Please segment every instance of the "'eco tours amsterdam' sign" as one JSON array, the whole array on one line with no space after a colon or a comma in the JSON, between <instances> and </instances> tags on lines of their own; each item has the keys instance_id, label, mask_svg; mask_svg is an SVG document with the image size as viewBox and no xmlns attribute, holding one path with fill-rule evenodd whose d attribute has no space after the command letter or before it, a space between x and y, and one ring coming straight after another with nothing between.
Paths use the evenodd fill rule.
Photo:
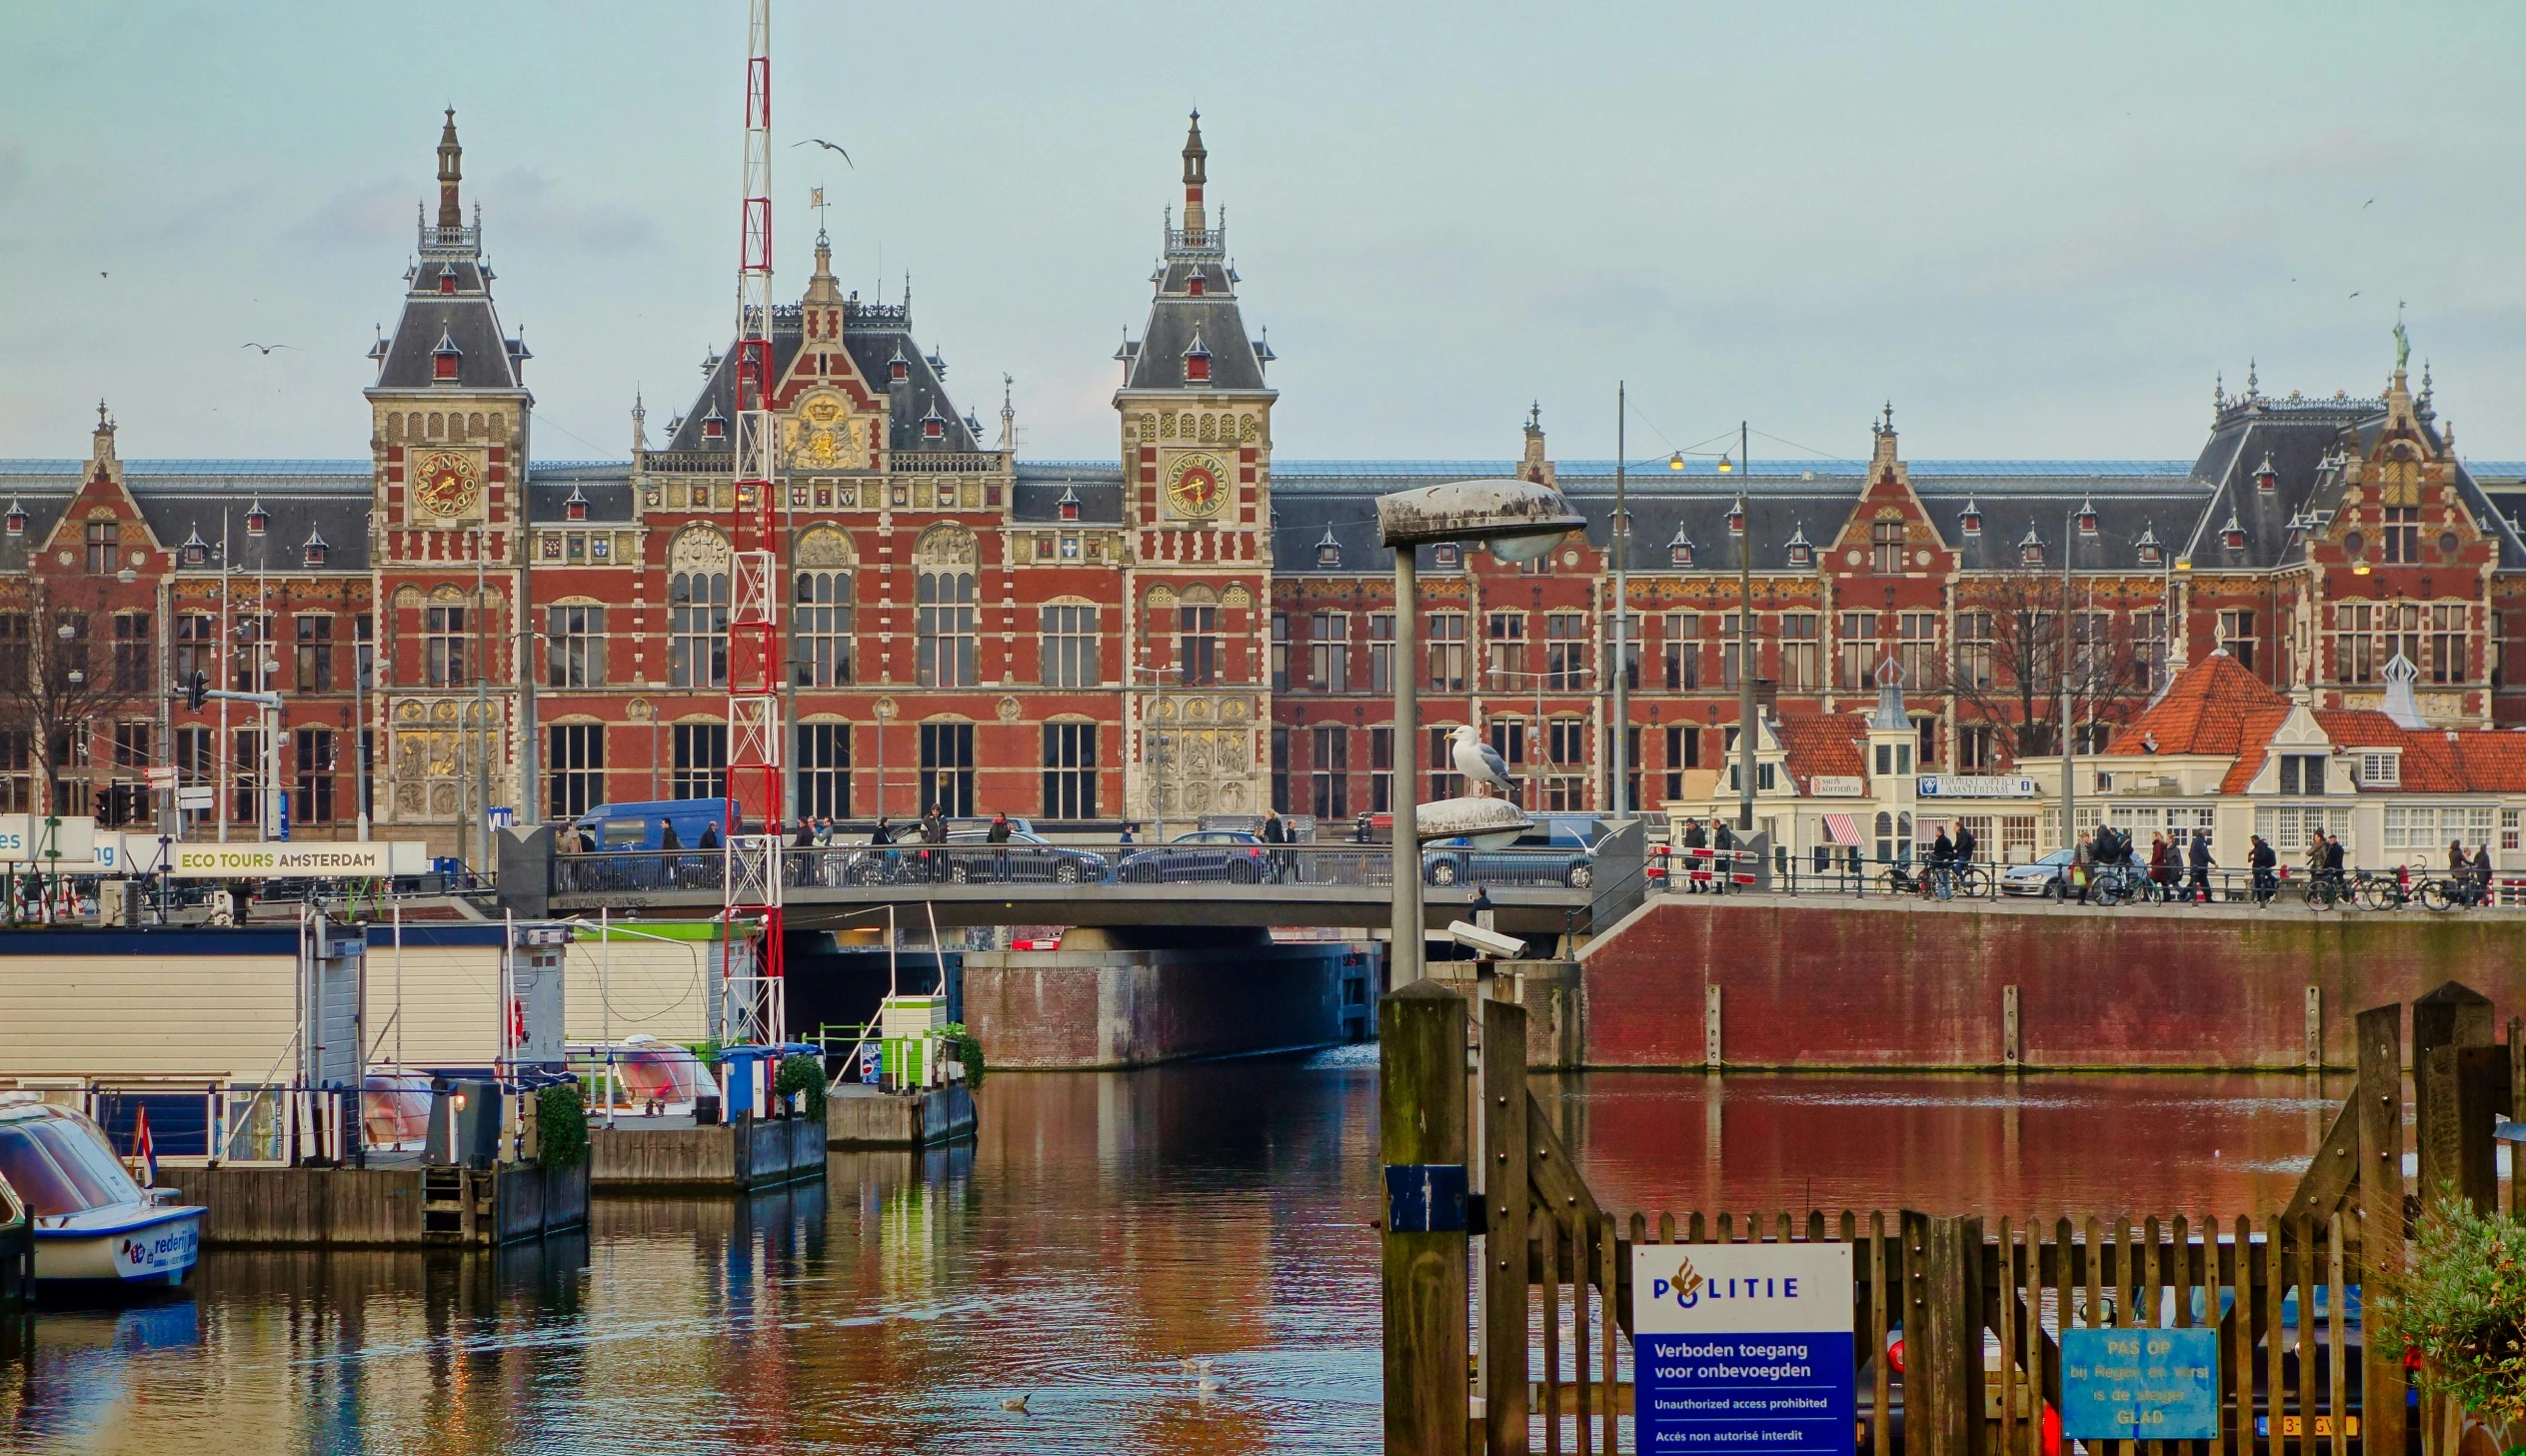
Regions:
<instances>
[{"instance_id":1,"label":"'eco tours amsterdam' sign","mask_svg":"<svg viewBox=\"0 0 2526 1456\"><path fill-rule=\"evenodd\" d=\"M180 843L173 845L172 876L179 878L275 877L380 877L392 874L393 845L387 841L349 842Z\"/></svg>"},{"instance_id":2,"label":"'eco tours amsterdam' sign","mask_svg":"<svg viewBox=\"0 0 2526 1456\"><path fill-rule=\"evenodd\" d=\"M1636 1245L1633 1251L1634 1347L1638 1449L1646 1456L1656 1453L1761 1452L1768 1456L1852 1456L1856 1448L1852 1248L1850 1244Z\"/></svg>"}]
</instances>

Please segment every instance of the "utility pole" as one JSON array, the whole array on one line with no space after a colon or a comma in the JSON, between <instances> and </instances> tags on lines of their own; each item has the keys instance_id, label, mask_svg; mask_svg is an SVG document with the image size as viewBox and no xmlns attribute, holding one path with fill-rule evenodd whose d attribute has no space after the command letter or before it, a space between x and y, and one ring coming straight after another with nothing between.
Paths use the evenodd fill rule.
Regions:
<instances>
[{"instance_id":1,"label":"utility pole","mask_svg":"<svg viewBox=\"0 0 2526 1456\"><path fill-rule=\"evenodd\" d=\"M1611 760L1612 784L1608 800L1614 814L1625 814L1634 808L1627 793L1629 728L1627 551L1629 531L1626 504L1626 472L1627 382L1618 382L1615 514L1609 542L1613 555L1613 635Z\"/></svg>"},{"instance_id":2,"label":"utility pole","mask_svg":"<svg viewBox=\"0 0 2526 1456\"><path fill-rule=\"evenodd\" d=\"M1747 476L1738 497L1740 578L1738 652L1739 704L1739 755L1740 799L1737 828L1741 834L1750 833L1754 826L1756 711L1755 676L1757 663L1752 629L1751 562L1753 539L1750 511L1750 463L1747 457L1748 430L1744 421L1740 422L1739 471Z\"/></svg>"},{"instance_id":3,"label":"utility pole","mask_svg":"<svg viewBox=\"0 0 2526 1456\"><path fill-rule=\"evenodd\" d=\"M489 728L488 713L488 622L485 550L488 540L483 526L477 525L473 532L477 582L473 610L476 615L473 634L476 660L472 666L476 689L475 732L476 736L476 812L473 819L477 847L486 867L491 859Z\"/></svg>"},{"instance_id":4,"label":"utility pole","mask_svg":"<svg viewBox=\"0 0 2526 1456\"><path fill-rule=\"evenodd\" d=\"M2072 550L2075 539L2075 511L2066 515L2062 552L2062 599L2060 617L2061 673L2058 711L2062 777L2061 788L2062 848L2075 849L2075 755L2072 719L2073 702L2071 680L2075 620L2072 613Z\"/></svg>"},{"instance_id":5,"label":"utility pole","mask_svg":"<svg viewBox=\"0 0 2526 1456\"><path fill-rule=\"evenodd\" d=\"M528 493L522 488L512 498L510 539L518 553L514 633L516 646L514 667L519 697L519 798L516 821L521 827L538 822L540 764L532 578L534 548Z\"/></svg>"}]
</instances>

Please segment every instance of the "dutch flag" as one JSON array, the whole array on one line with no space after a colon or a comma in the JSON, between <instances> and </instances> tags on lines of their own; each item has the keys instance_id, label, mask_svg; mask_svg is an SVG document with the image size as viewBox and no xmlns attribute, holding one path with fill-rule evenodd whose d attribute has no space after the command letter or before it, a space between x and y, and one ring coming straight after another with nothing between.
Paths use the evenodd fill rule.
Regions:
<instances>
[{"instance_id":1,"label":"dutch flag","mask_svg":"<svg viewBox=\"0 0 2526 1456\"><path fill-rule=\"evenodd\" d=\"M137 1108L134 1138L134 1159L142 1186L154 1188L158 1167L145 1107Z\"/></svg>"}]
</instances>

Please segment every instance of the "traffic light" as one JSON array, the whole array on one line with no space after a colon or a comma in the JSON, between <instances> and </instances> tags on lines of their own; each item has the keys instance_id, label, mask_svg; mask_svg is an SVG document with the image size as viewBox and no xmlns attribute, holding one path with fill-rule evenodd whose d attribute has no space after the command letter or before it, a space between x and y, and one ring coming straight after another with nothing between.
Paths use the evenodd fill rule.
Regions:
<instances>
[{"instance_id":1,"label":"traffic light","mask_svg":"<svg viewBox=\"0 0 2526 1456\"><path fill-rule=\"evenodd\" d=\"M188 709L197 713L205 706L207 691L207 677L204 672L196 671L191 677L187 690Z\"/></svg>"}]
</instances>

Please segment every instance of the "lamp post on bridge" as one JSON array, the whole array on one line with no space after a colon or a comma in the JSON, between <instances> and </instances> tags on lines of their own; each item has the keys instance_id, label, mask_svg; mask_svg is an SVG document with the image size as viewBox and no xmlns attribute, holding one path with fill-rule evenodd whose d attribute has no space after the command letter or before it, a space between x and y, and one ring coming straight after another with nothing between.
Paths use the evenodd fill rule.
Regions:
<instances>
[{"instance_id":1,"label":"lamp post on bridge","mask_svg":"<svg viewBox=\"0 0 2526 1456\"><path fill-rule=\"evenodd\" d=\"M1416 550L1445 542L1488 546L1496 557L1509 562L1536 561L1584 523L1559 492L1538 483L1516 480L1470 480L1406 490L1381 497L1377 503L1379 540L1394 556L1394 707L1392 767L1392 905L1389 989L1397 989L1420 978L1423 964L1420 840L1416 810L1417 681Z\"/></svg>"}]
</instances>

